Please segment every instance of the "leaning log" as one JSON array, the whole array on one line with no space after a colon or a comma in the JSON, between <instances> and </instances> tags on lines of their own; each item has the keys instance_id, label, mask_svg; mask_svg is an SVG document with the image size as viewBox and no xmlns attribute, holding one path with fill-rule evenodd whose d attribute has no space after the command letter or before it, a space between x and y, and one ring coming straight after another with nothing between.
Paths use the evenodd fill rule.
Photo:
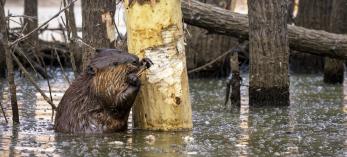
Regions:
<instances>
[{"instance_id":1,"label":"leaning log","mask_svg":"<svg viewBox=\"0 0 347 157\"><path fill-rule=\"evenodd\" d=\"M215 7L211 5L202 3L195 0L182 0L182 8L184 19L184 21L188 24L200 27L205 29L212 33L222 34L231 36L246 40L248 40L249 29L248 16L232 12L221 8ZM301 52L308 53L316 55L329 57L343 59L347 59L347 36L339 34L329 33L325 31L315 30L305 28L292 25L288 25L289 43L290 48Z\"/></svg>"}]
</instances>

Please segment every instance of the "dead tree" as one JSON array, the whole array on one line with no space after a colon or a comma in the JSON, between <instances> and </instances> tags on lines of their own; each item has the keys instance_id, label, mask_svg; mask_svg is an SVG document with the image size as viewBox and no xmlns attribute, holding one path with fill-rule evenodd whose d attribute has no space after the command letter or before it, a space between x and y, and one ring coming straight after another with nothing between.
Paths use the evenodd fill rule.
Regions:
<instances>
[{"instance_id":1,"label":"dead tree","mask_svg":"<svg viewBox=\"0 0 347 157\"><path fill-rule=\"evenodd\" d=\"M265 1L253 0L248 0L249 16L249 30L250 68L250 72L249 101L250 105L255 106L271 105L282 106L289 105L289 77L288 73L289 57L288 36L287 31L287 1L269 0Z\"/></svg>"},{"instance_id":2,"label":"dead tree","mask_svg":"<svg viewBox=\"0 0 347 157\"><path fill-rule=\"evenodd\" d=\"M90 61L90 60L95 54L95 50L90 47L99 48L114 48L115 46L116 37L114 17L115 12L116 8L116 0L82 0L82 27L83 41L87 44L91 46L91 47L86 46L83 51L83 71Z\"/></svg>"},{"instance_id":3,"label":"dead tree","mask_svg":"<svg viewBox=\"0 0 347 157\"><path fill-rule=\"evenodd\" d=\"M77 75L81 69L82 58L82 54L78 45L76 41L78 37L77 32L77 28L75 19L74 8L74 4L73 4L71 5L70 5L69 9L65 10L66 27L67 33L67 39L69 40L69 44L70 58L71 63L73 71L74 71L75 77L77 77ZM71 0L64 0L64 6L65 6L73 1Z\"/></svg>"},{"instance_id":4,"label":"dead tree","mask_svg":"<svg viewBox=\"0 0 347 157\"><path fill-rule=\"evenodd\" d=\"M330 32L345 34L347 33L347 1L343 0L333 0L332 3L332 10L330 20ZM343 83L344 80L345 62L344 60L325 58L324 71L324 82L329 83Z\"/></svg>"},{"instance_id":5,"label":"dead tree","mask_svg":"<svg viewBox=\"0 0 347 157\"><path fill-rule=\"evenodd\" d=\"M227 10L223 9L199 2L195 0L182 0L182 8L184 20L186 23L203 28L207 30L211 33L215 33L222 34L239 38L239 39L248 40L249 34L249 25L247 16L231 12ZM288 25L288 29L289 45L291 49L299 51L303 53L308 53L323 56L342 59L347 59L347 36L345 35L331 33L324 31L314 30L296 26Z\"/></svg>"},{"instance_id":6,"label":"dead tree","mask_svg":"<svg viewBox=\"0 0 347 157\"><path fill-rule=\"evenodd\" d=\"M24 34L27 34L38 27L38 1L36 0L25 0L24 3L24 15L26 15L26 18L24 18L24 23L23 27L24 31ZM30 50L35 54L33 55L38 55L39 46L38 43L38 32L35 32L29 37L25 40L26 46L29 47L30 47ZM36 59L38 59L37 57Z\"/></svg>"},{"instance_id":7,"label":"dead tree","mask_svg":"<svg viewBox=\"0 0 347 157\"><path fill-rule=\"evenodd\" d=\"M330 16L332 5L332 0L300 0L299 3L298 14L294 21L296 25L311 29L329 31ZM324 63L324 58L322 57L308 54L298 53L293 53L291 56L291 70L297 73L315 73L323 71Z\"/></svg>"},{"instance_id":8,"label":"dead tree","mask_svg":"<svg viewBox=\"0 0 347 157\"><path fill-rule=\"evenodd\" d=\"M0 47L2 47L5 53L6 58L7 74L7 78L9 86L10 99L11 103L13 117L12 118L14 123L19 123L19 115L17 102L16 93L16 86L14 80L14 76L13 63L10 50L9 48L8 39L8 32L7 23L4 11L5 0L0 0Z\"/></svg>"}]
</instances>

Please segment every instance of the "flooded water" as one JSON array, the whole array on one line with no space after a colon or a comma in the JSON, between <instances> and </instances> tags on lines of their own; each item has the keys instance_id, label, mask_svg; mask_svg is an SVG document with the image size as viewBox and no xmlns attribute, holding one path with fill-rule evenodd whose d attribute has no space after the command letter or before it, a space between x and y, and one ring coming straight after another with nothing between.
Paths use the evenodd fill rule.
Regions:
<instances>
[{"instance_id":1,"label":"flooded water","mask_svg":"<svg viewBox=\"0 0 347 157\"><path fill-rule=\"evenodd\" d=\"M225 81L217 79L196 79L190 80L190 88L193 112L193 130L188 132L159 132L135 130L130 127L127 132L110 134L88 135L79 134L79 135L55 133L52 129L51 112L50 106L46 103L37 91L23 78L17 77L18 100L20 111L20 126L13 126L11 122L11 109L9 103L7 86L1 86L2 103L6 109L6 114L10 121L7 125L4 118L0 115L0 156L148 156L152 157L161 156L347 156L346 120L347 104L342 98L347 96L347 90L337 85L324 85L320 75L293 75L291 79L291 106L279 108L262 108L249 110L247 103L247 88L242 86L242 106L240 110L233 108L224 109L223 103L224 99ZM60 70L54 68L55 79L51 80L54 102L57 104L68 86ZM48 90L45 80L37 80L47 94ZM154 137L154 141L145 140L150 136ZM69 73L70 79L72 79L72 73Z\"/></svg>"}]
</instances>

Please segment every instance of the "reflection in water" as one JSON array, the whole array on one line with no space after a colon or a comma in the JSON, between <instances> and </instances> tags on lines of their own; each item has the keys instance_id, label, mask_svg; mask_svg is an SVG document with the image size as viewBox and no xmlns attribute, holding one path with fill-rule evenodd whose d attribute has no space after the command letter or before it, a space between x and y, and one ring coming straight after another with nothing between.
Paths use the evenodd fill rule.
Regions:
<instances>
[{"instance_id":1,"label":"reflection in water","mask_svg":"<svg viewBox=\"0 0 347 157\"><path fill-rule=\"evenodd\" d=\"M241 111L231 110L224 110L223 100L225 88L224 80L204 79L198 79L190 80L194 129L189 132L158 132L134 130L130 127L127 132L110 134L82 135L65 134L55 133L52 129L51 108L28 82L23 78L15 77L18 85L18 97L21 125L12 127L12 123L6 124L4 119L0 116L0 156L42 156L48 154L52 156L277 156L346 156L346 119L347 102L343 98L342 93L346 95L346 88L343 89L337 85L325 85L321 80L321 76L315 75L300 75L291 77L291 106L280 108L263 108L248 110L247 87L242 87ZM60 70L54 68L52 72L56 77L51 82L54 101L57 105L68 85L64 80ZM8 89L5 85L0 91L2 91L2 103L10 120L11 110L7 95ZM37 80L42 89L48 94L47 82L43 80ZM151 143L145 138L151 135L155 137ZM71 71L68 77L74 78Z\"/></svg>"},{"instance_id":2,"label":"reflection in water","mask_svg":"<svg viewBox=\"0 0 347 157\"><path fill-rule=\"evenodd\" d=\"M249 137L249 110L248 99L247 99L243 101L242 101L240 109L240 125L241 133L240 133L238 141L236 147L238 147L239 148L238 153L243 157L248 156L248 149L249 141L248 143Z\"/></svg>"}]
</instances>

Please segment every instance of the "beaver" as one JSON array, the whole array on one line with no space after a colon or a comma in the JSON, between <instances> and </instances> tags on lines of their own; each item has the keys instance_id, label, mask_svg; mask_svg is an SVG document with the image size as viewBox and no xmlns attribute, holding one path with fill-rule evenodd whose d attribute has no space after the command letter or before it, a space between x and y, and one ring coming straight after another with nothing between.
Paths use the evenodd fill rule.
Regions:
<instances>
[{"instance_id":1,"label":"beaver","mask_svg":"<svg viewBox=\"0 0 347 157\"><path fill-rule=\"evenodd\" d=\"M95 57L91 61L86 70L80 74L70 86L65 93L57 108L57 112L55 117L54 128L57 132L74 133L108 133L126 130L129 113L140 87L140 82L139 77L144 70L149 68L153 64L151 60L147 58L143 58L140 62L138 57L127 52L117 49L97 49Z\"/></svg>"}]
</instances>

